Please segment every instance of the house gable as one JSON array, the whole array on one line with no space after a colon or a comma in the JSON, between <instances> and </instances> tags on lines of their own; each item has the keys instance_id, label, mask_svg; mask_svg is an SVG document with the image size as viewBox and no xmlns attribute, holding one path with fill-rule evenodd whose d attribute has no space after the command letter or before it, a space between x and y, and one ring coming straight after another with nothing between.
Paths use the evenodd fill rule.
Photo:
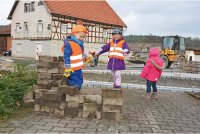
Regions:
<instances>
[{"instance_id":1,"label":"house gable","mask_svg":"<svg viewBox=\"0 0 200 134\"><path fill-rule=\"evenodd\" d=\"M52 18L51 15L48 11L46 7L43 5L41 5L37 4L41 1L32 1L28 0L26 1L15 1L15 2L11 11L8 17L8 18L12 19L11 26L11 34L13 38L18 39L50 39L51 37L51 30L47 28L51 25ZM28 5L30 7L25 7Z\"/></svg>"}]
</instances>

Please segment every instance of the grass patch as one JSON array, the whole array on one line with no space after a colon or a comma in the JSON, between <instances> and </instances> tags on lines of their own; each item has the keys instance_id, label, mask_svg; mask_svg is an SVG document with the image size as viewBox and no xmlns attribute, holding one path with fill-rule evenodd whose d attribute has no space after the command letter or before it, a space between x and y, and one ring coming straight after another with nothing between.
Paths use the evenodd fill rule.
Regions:
<instances>
[{"instance_id":1,"label":"grass patch","mask_svg":"<svg viewBox=\"0 0 200 134\"><path fill-rule=\"evenodd\" d=\"M1 73L0 84L0 119L6 119L12 116L17 110L18 109L23 108L23 97L26 92L30 90L32 85L36 83L37 77L37 73L34 71L29 71L27 70L25 65L17 64L16 65L14 71L15 72L0 72Z\"/></svg>"}]
</instances>

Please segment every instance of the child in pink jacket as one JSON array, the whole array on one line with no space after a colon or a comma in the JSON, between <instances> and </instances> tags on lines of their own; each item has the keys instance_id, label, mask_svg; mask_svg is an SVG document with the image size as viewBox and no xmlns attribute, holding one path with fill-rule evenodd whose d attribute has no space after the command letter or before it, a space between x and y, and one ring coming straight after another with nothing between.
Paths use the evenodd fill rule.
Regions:
<instances>
[{"instance_id":1,"label":"child in pink jacket","mask_svg":"<svg viewBox=\"0 0 200 134\"><path fill-rule=\"evenodd\" d=\"M151 48L149 52L149 56L143 69L141 73L141 77L147 80L147 85L146 83L147 88L146 93L147 91L147 99L151 98L149 97L156 98L157 98L157 88L156 84L161 75L163 67L163 61L160 57L160 53L161 51L160 49L155 47L156 48ZM151 96L151 87L153 88L153 92Z\"/></svg>"}]
</instances>

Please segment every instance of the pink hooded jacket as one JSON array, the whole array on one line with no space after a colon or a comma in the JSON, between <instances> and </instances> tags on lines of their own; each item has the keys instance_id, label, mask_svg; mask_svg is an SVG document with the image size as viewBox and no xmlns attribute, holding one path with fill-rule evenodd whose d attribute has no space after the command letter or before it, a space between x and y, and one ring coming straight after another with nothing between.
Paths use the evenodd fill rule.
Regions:
<instances>
[{"instance_id":1,"label":"pink hooded jacket","mask_svg":"<svg viewBox=\"0 0 200 134\"><path fill-rule=\"evenodd\" d=\"M155 82L159 79L162 73L162 70L157 69L151 62L151 60L152 60L158 64L158 65L162 67L163 65L163 60L158 56L160 56L159 54L160 52L158 48L151 48L149 52L149 58L148 58L144 67L141 73L141 77L147 80Z\"/></svg>"}]
</instances>

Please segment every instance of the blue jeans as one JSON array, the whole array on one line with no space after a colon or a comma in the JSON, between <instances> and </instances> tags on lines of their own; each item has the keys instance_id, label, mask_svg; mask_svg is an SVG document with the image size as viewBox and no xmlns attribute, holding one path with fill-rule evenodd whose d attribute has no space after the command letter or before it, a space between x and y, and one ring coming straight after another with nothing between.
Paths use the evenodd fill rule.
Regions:
<instances>
[{"instance_id":1,"label":"blue jeans","mask_svg":"<svg viewBox=\"0 0 200 134\"><path fill-rule=\"evenodd\" d=\"M77 70L72 73L70 75L67 79L67 85L72 86L74 86L77 87L80 91L83 83L83 79L82 70Z\"/></svg>"},{"instance_id":2,"label":"blue jeans","mask_svg":"<svg viewBox=\"0 0 200 134\"><path fill-rule=\"evenodd\" d=\"M153 92L157 92L157 89L156 82L151 81L147 80L147 85L146 83L147 89L147 91L145 92L150 93L151 91L151 86L153 88Z\"/></svg>"}]
</instances>

